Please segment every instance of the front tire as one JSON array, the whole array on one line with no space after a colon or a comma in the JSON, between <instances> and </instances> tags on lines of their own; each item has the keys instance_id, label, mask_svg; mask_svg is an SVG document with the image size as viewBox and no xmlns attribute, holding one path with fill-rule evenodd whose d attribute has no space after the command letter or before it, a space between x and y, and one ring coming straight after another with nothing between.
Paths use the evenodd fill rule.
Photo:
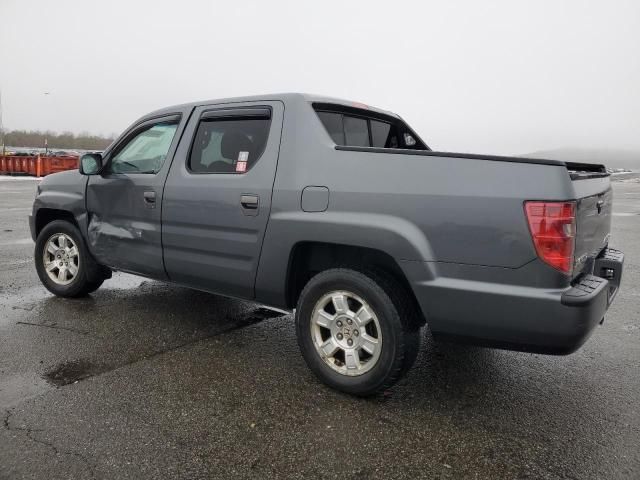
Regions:
<instances>
[{"instance_id":1,"label":"front tire","mask_svg":"<svg viewBox=\"0 0 640 480\"><path fill-rule=\"evenodd\" d=\"M83 238L76 226L67 221L57 220L46 225L39 234L36 241L34 256L35 264L38 275L43 285L52 293L58 296L71 298L83 296L96 290L102 283L104 279L100 274L98 266L88 252Z\"/></svg>"},{"instance_id":2,"label":"front tire","mask_svg":"<svg viewBox=\"0 0 640 480\"><path fill-rule=\"evenodd\" d=\"M412 302L404 288L389 277L371 272L363 273L352 269L336 268L319 273L310 280L301 293L296 310L296 328L298 340L302 354L309 367L321 381L338 390L360 396L372 395L388 389L400 379L415 361L420 344L419 321Z\"/></svg>"}]
</instances>

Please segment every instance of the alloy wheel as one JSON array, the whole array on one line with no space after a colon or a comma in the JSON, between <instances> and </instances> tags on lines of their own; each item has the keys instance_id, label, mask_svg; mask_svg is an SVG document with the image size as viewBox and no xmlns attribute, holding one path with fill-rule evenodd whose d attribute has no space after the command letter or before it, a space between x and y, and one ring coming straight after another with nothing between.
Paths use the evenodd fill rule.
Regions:
<instances>
[{"instance_id":1,"label":"alloy wheel","mask_svg":"<svg viewBox=\"0 0 640 480\"><path fill-rule=\"evenodd\" d=\"M327 365L340 374L348 376L355 376L364 374L373 368L379 359L382 346L382 333L379 321L375 313L371 307L365 300L351 292L345 291L334 291L323 296L316 304L312 312L311 325L311 334L316 351Z\"/></svg>"}]
</instances>

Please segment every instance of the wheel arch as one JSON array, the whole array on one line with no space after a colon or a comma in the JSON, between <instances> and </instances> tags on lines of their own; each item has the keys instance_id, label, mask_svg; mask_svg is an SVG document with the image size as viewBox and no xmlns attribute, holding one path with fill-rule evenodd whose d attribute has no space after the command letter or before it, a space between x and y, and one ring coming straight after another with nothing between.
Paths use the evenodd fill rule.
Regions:
<instances>
[{"instance_id":1,"label":"wheel arch","mask_svg":"<svg viewBox=\"0 0 640 480\"><path fill-rule=\"evenodd\" d=\"M63 220L72 223L76 228L81 229L76 218L70 211L61 209L42 207L37 210L35 218L35 236L37 237L46 225L56 220Z\"/></svg>"},{"instance_id":2,"label":"wheel arch","mask_svg":"<svg viewBox=\"0 0 640 480\"><path fill-rule=\"evenodd\" d=\"M416 307L416 311L422 312L407 277L400 266L392 256L382 250L366 247L334 243L311 241L300 241L292 247L289 257L285 285L286 304L288 308L294 308L305 285L316 274L329 269L338 267L349 268L365 273L372 271L388 275L404 288ZM420 320L425 323L423 316Z\"/></svg>"},{"instance_id":3,"label":"wheel arch","mask_svg":"<svg viewBox=\"0 0 640 480\"><path fill-rule=\"evenodd\" d=\"M419 262L424 265L435 260L429 240L419 226L403 218L391 215L378 213L330 211L319 213L310 213L299 211L283 210L271 214L265 235L255 282L255 300L282 308L292 308L295 295L289 295L290 277L299 264L301 252L315 251L311 245L324 249L338 249L355 253L352 255L340 255L338 261L330 266L354 265L353 258L360 258L363 252L376 251L374 259L385 259L376 263L389 268L404 285L414 281L402 266L408 262Z\"/></svg>"}]
</instances>

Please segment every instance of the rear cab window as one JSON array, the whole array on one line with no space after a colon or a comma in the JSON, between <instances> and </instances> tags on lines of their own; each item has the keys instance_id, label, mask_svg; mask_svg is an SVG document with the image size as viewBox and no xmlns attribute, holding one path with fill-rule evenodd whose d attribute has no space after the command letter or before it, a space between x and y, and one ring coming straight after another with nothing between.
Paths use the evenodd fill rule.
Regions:
<instances>
[{"instance_id":1,"label":"rear cab window","mask_svg":"<svg viewBox=\"0 0 640 480\"><path fill-rule=\"evenodd\" d=\"M336 104L328 104L314 103L313 107L329 136L336 145L354 147L368 147L388 149L430 150L411 129L407 124L398 118L378 112Z\"/></svg>"}]
</instances>

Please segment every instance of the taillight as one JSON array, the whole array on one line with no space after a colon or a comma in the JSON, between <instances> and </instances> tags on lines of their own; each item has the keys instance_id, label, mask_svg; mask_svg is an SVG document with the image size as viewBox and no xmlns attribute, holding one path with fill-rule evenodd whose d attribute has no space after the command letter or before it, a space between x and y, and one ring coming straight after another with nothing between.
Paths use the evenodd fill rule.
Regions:
<instances>
[{"instance_id":1,"label":"taillight","mask_svg":"<svg viewBox=\"0 0 640 480\"><path fill-rule=\"evenodd\" d=\"M571 274L573 263L576 227L575 216L576 206L575 202L552 202L526 201L525 206L525 211L533 242L538 256L545 262L555 268L567 274Z\"/></svg>"}]
</instances>

